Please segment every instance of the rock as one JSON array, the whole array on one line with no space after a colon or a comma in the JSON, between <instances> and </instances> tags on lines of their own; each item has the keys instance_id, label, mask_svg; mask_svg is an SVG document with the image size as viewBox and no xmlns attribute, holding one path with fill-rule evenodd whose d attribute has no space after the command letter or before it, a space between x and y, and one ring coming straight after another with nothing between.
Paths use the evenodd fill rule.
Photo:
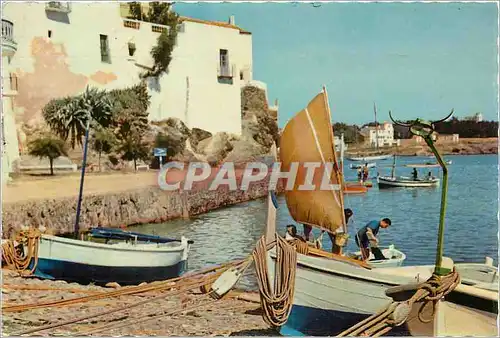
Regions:
<instances>
[{"instance_id":1,"label":"rock","mask_svg":"<svg viewBox=\"0 0 500 338\"><path fill-rule=\"evenodd\" d=\"M208 138L212 136L213 135L209 132L202 129L196 128L192 128L191 131L190 138L189 136L189 141L192 147L196 148L199 142Z\"/></svg>"},{"instance_id":2,"label":"rock","mask_svg":"<svg viewBox=\"0 0 500 338\"><path fill-rule=\"evenodd\" d=\"M266 154L268 150L263 146L254 141L238 141L233 143L233 149L224 159L225 162L229 162L242 163L252 161L259 157L263 154Z\"/></svg>"},{"instance_id":3,"label":"rock","mask_svg":"<svg viewBox=\"0 0 500 338\"><path fill-rule=\"evenodd\" d=\"M221 132L223 133L218 133L198 143L197 151L205 155L208 162L220 162L226 155L229 152L233 149L233 145L229 141L230 137L227 133Z\"/></svg>"},{"instance_id":4,"label":"rock","mask_svg":"<svg viewBox=\"0 0 500 338\"><path fill-rule=\"evenodd\" d=\"M241 90L241 109L243 116L247 111L254 110L268 111L268 105L265 91L264 90L254 86L244 86Z\"/></svg>"},{"instance_id":5,"label":"rock","mask_svg":"<svg viewBox=\"0 0 500 338\"><path fill-rule=\"evenodd\" d=\"M247 114L247 118L242 122L242 133L243 139L248 140L252 140L262 145L268 149L278 140L279 136L278 127L276 121L266 112L260 112L252 111Z\"/></svg>"},{"instance_id":6,"label":"rock","mask_svg":"<svg viewBox=\"0 0 500 338\"><path fill-rule=\"evenodd\" d=\"M110 282L106 284L105 287L118 288L122 287L119 285L121 284L119 284L115 282Z\"/></svg>"}]
</instances>

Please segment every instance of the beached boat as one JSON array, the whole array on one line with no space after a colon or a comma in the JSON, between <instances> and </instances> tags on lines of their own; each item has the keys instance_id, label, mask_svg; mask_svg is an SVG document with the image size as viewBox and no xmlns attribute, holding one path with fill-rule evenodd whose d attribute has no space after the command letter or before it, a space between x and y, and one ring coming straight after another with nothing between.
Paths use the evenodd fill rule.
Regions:
<instances>
[{"instance_id":1,"label":"beached boat","mask_svg":"<svg viewBox=\"0 0 500 338\"><path fill-rule=\"evenodd\" d=\"M87 154L90 123L91 118L89 113L86 130L82 169L73 238L54 236L34 231L28 236L34 236L35 240L26 241L23 248L25 253L31 253L23 257L29 261L28 269L37 277L51 279L57 279L85 284L91 283L102 284L110 282L116 282L123 285L137 284L176 277L180 275L186 270L189 250L192 242L185 238L177 239L172 239L124 231L119 229L95 228L88 231L86 241L84 232L79 231L79 221L81 206ZM102 239L105 243L97 243L92 239Z\"/></svg>"},{"instance_id":2,"label":"beached boat","mask_svg":"<svg viewBox=\"0 0 500 338\"><path fill-rule=\"evenodd\" d=\"M364 167L365 165L365 164L357 164L351 163L350 165L350 169L360 169ZM377 166L375 162L369 162L371 163L366 163L367 168L373 168Z\"/></svg>"},{"instance_id":3,"label":"beached boat","mask_svg":"<svg viewBox=\"0 0 500 338\"><path fill-rule=\"evenodd\" d=\"M408 290L399 286L417 282L422 276L422 269L411 267L373 268L366 263L341 255L329 254L318 255L310 250L307 254L297 253L297 257L292 308L285 323L280 325L280 333L284 335L334 335L377 312L402 296ZM307 107L290 120L283 130L280 142L280 156L284 171L294 162L320 162L325 163L325 159L336 162L330 123L331 119L326 91L324 88L310 103ZM459 286L451 294L461 293L453 303L438 301L429 322L424 323L411 318L399 328L407 334L418 335L446 335L451 332L456 333L449 326L449 319L458 320L457 327L462 335L487 334L496 334L496 318L490 313L485 314L466 299L472 297L477 303L492 302L492 291L482 290L475 288L471 291ZM300 179L294 188L285 192L287 204L291 216L298 223L307 224L332 232L341 227L345 228L343 194L336 190L322 191L301 191L295 188L300 184ZM433 273L444 275L453 270L453 261L440 256ZM276 246L268 251L267 268L272 281L275 275ZM335 170L330 176L332 184L339 184L343 178ZM300 176L305 177L305 171ZM267 234L272 233L268 228ZM440 225L440 237L442 233Z\"/></svg>"},{"instance_id":4,"label":"beached boat","mask_svg":"<svg viewBox=\"0 0 500 338\"><path fill-rule=\"evenodd\" d=\"M139 236L115 229L107 229L97 228L94 232L96 238L105 239L106 243L99 243L60 237L43 234L39 240L38 259L33 275L45 279L64 280L68 282L104 284L115 281L121 285L136 285L141 283L168 279L179 276L187 269L187 260L191 242L183 237L179 240L153 236ZM29 268L33 267L34 261Z\"/></svg>"}]
</instances>

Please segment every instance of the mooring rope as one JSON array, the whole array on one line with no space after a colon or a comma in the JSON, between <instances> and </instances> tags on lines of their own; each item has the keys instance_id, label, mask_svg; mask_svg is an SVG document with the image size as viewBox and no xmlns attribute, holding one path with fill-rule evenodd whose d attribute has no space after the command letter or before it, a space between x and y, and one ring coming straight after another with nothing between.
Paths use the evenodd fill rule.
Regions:
<instances>
[{"instance_id":1,"label":"mooring rope","mask_svg":"<svg viewBox=\"0 0 500 338\"><path fill-rule=\"evenodd\" d=\"M19 243L17 247L11 239L2 244L2 259L9 267L14 269L18 272L20 276L27 276L32 275L36 268L38 263L38 257L39 241L41 237L41 232L37 229L31 228L27 230L20 231L15 238L15 242ZM28 268L33 259L33 264L30 270ZM20 245L24 246L24 248L18 246Z\"/></svg>"},{"instance_id":2,"label":"mooring rope","mask_svg":"<svg viewBox=\"0 0 500 338\"><path fill-rule=\"evenodd\" d=\"M423 311L429 302L432 302L434 315L436 303L442 298L454 290L460 282L460 277L455 268L450 274L441 277L434 274L425 282L417 285L415 294L409 300L402 302L393 302L386 307L375 314L337 335L337 337L354 336L370 336L377 337L387 333L395 327L401 325L406 322L414 304L418 302L423 302L418 312L418 319L425 324L431 321L432 317L429 319L423 318Z\"/></svg>"},{"instance_id":3,"label":"mooring rope","mask_svg":"<svg viewBox=\"0 0 500 338\"><path fill-rule=\"evenodd\" d=\"M257 278L260 294L261 304L263 311L263 317L268 324L274 327L281 327L287 320L292 308L295 288L295 278L297 258L297 250L276 233L276 241L270 244L267 248L264 236L259 240L252 254L254 259ZM276 245L276 261L274 275L274 288L272 289L270 284L267 260L267 251L274 245Z\"/></svg>"}]
</instances>

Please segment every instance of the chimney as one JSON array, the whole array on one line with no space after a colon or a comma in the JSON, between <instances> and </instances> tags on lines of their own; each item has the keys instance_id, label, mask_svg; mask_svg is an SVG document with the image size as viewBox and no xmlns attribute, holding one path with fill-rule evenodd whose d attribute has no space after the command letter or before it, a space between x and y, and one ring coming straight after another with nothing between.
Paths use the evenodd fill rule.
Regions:
<instances>
[{"instance_id":1,"label":"chimney","mask_svg":"<svg viewBox=\"0 0 500 338\"><path fill-rule=\"evenodd\" d=\"M235 19L234 15L231 15L229 18L229 24L231 25L235 25Z\"/></svg>"}]
</instances>

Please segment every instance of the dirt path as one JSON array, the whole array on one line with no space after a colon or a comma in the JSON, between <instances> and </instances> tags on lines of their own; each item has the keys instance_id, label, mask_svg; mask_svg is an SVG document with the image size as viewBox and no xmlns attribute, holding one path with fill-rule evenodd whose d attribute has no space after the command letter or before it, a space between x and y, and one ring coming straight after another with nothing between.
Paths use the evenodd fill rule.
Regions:
<instances>
[{"instance_id":1,"label":"dirt path","mask_svg":"<svg viewBox=\"0 0 500 338\"><path fill-rule=\"evenodd\" d=\"M80 179L79 175L63 175L52 177L42 177L35 179L25 179L21 178L4 187L3 194L3 203L11 203L29 200L56 198L77 196L79 191ZM103 194L138 189L150 186L157 186L157 171L147 171L149 172L126 173L98 174L85 174L84 194Z\"/></svg>"}]
</instances>

